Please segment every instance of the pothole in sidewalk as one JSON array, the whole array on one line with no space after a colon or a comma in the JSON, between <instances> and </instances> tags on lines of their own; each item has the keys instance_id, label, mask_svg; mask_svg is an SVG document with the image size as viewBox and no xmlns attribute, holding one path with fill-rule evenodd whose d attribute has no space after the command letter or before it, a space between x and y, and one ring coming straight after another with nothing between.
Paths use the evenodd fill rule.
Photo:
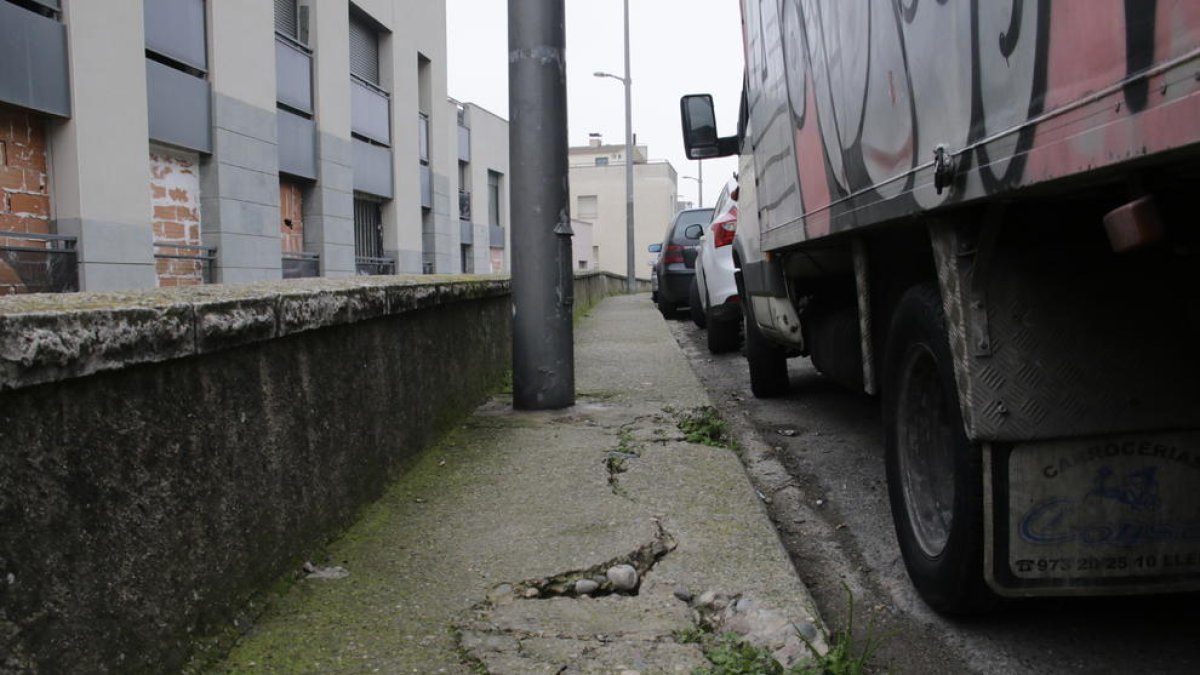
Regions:
<instances>
[{"instance_id":1,"label":"pothole in sidewalk","mask_svg":"<svg viewBox=\"0 0 1200 675\"><path fill-rule=\"evenodd\" d=\"M658 562L677 547L675 539L664 529L660 521L654 519L655 534L654 538L633 551L585 569L568 571L551 577L528 579L520 582L499 584L489 594L488 601L493 604L514 600L529 600L562 597L587 597L594 598L612 595L637 595L642 581Z\"/></svg>"}]
</instances>

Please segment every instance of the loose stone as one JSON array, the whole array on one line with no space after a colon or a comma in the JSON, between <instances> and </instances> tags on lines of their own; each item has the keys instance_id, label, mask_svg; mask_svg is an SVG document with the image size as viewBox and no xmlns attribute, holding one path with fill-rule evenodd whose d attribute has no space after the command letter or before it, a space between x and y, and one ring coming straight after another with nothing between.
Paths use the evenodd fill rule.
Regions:
<instances>
[{"instance_id":1,"label":"loose stone","mask_svg":"<svg viewBox=\"0 0 1200 675\"><path fill-rule=\"evenodd\" d=\"M638 574L635 568L629 565L618 565L611 568L607 571L607 578L612 584L615 589L621 591L632 591L638 586Z\"/></svg>"},{"instance_id":2,"label":"loose stone","mask_svg":"<svg viewBox=\"0 0 1200 675\"><path fill-rule=\"evenodd\" d=\"M524 597L530 599L539 597L539 589L530 587L532 588L527 588L524 592Z\"/></svg>"},{"instance_id":3,"label":"loose stone","mask_svg":"<svg viewBox=\"0 0 1200 675\"><path fill-rule=\"evenodd\" d=\"M811 642L816 640L819 634L817 628L811 623L805 622L801 622L794 625L796 632L803 636L807 640Z\"/></svg>"},{"instance_id":4,"label":"loose stone","mask_svg":"<svg viewBox=\"0 0 1200 675\"><path fill-rule=\"evenodd\" d=\"M679 585L674 588L673 593L676 598L684 602L690 602L694 597L692 593L688 591L686 587Z\"/></svg>"},{"instance_id":5,"label":"loose stone","mask_svg":"<svg viewBox=\"0 0 1200 675\"><path fill-rule=\"evenodd\" d=\"M582 579L575 582L575 592L579 595L590 595L598 590L599 586L596 582L590 579Z\"/></svg>"}]
</instances>

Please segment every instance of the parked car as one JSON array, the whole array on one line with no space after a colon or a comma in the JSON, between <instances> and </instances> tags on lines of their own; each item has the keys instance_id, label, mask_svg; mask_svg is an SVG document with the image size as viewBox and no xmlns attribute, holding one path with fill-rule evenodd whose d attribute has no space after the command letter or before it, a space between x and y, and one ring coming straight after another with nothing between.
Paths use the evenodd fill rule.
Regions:
<instances>
[{"instance_id":1,"label":"parked car","mask_svg":"<svg viewBox=\"0 0 1200 675\"><path fill-rule=\"evenodd\" d=\"M657 280L657 305L664 318L675 318L678 307L687 305L690 287L695 273L694 268L697 252L704 229L712 220L713 208L680 210L668 227L662 243L649 248L654 253L657 245L660 254L653 273Z\"/></svg>"},{"instance_id":2,"label":"parked car","mask_svg":"<svg viewBox=\"0 0 1200 675\"><path fill-rule=\"evenodd\" d=\"M737 350L741 344L742 310L735 278L733 250L738 215L737 204L738 188L736 179L731 179L723 190L714 207L714 216L699 248L693 283L692 298L689 304L694 321L700 326L707 329L707 345L710 352L715 354Z\"/></svg>"}]
</instances>

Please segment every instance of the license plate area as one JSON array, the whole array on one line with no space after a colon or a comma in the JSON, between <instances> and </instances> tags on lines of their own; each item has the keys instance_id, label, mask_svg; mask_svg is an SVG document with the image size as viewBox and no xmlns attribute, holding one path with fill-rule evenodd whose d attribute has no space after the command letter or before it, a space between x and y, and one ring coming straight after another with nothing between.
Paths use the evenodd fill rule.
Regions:
<instances>
[{"instance_id":1,"label":"license plate area","mask_svg":"<svg viewBox=\"0 0 1200 675\"><path fill-rule=\"evenodd\" d=\"M1000 595L1017 596L1132 593L1200 589L1200 432L1150 434L985 447L986 574L990 584Z\"/></svg>"}]
</instances>

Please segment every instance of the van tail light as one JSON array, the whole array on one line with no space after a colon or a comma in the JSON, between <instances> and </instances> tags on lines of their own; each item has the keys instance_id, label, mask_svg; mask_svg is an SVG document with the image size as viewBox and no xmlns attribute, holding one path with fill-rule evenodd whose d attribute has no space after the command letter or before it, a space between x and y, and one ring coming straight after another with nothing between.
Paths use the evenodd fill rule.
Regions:
<instances>
[{"instance_id":1,"label":"van tail light","mask_svg":"<svg viewBox=\"0 0 1200 675\"><path fill-rule=\"evenodd\" d=\"M735 238L737 222L735 217L727 217L713 223L711 227L713 235L714 247L721 247L731 245Z\"/></svg>"},{"instance_id":2,"label":"van tail light","mask_svg":"<svg viewBox=\"0 0 1200 675\"><path fill-rule=\"evenodd\" d=\"M683 263L685 262L683 251L684 249L682 245L671 244L666 247L663 259L664 264Z\"/></svg>"}]
</instances>

